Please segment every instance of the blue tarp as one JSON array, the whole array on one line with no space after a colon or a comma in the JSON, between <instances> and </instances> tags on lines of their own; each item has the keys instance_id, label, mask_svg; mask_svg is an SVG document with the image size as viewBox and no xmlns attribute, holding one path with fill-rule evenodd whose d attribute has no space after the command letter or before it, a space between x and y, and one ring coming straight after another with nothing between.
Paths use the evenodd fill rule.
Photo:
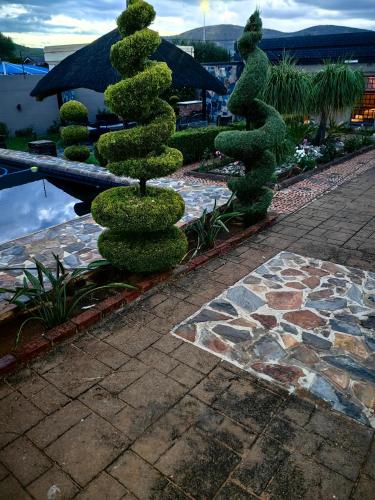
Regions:
<instances>
[{"instance_id":1,"label":"blue tarp","mask_svg":"<svg viewBox=\"0 0 375 500\"><path fill-rule=\"evenodd\" d=\"M0 75L16 75L21 74L36 75L40 74L40 75L48 73L48 68L38 66L28 65L16 64L8 62L0 62Z\"/></svg>"}]
</instances>

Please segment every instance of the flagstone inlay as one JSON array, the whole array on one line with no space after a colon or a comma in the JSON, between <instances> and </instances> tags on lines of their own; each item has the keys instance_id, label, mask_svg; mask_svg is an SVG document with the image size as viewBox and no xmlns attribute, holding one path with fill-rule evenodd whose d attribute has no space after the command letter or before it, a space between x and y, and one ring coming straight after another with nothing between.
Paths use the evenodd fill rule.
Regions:
<instances>
[{"instance_id":1,"label":"flagstone inlay","mask_svg":"<svg viewBox=\"0 0 375 500\"><path fill-rule=\"evenodd\" d=\"M375 368L373 355L375 348L375 273L368 272L287 252L281 252L207 304L173 330L173 335L204 349L258 376L282 385L291 391L308 391L315 397L323 399L335 409L367 425L375 427Z\"/></svg>"}]
</instances>

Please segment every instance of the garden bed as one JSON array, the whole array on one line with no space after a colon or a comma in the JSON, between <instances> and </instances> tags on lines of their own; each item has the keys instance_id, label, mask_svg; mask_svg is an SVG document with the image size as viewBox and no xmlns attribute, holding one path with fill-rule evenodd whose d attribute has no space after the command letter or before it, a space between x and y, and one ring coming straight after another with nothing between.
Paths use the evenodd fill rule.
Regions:
<instances>
[{"instance_id":1,"label":"garden bed","mask_svg":"<svg viewBox=\"0 0 375 500\"><path fill-rule=\"evenodd\" d=\"M314 169L299 173L290 177L286 174L281 174L276 185L278 190L286 188L300 181L308 178L333 166L343 163L369 151L373 149L375 145L369 145L351 153L346 154L335 159L327 163L318 165ZM215 182L227 182L232 178L237 178L226 174L221 174L209 172L201 172L198 168L185 172L185 175L208 180Z\"/></svg>"},{"instance_id":2,"label":"garden bed","mask_svg":"<svg viewBox=\"0 0 375 500\"><path fill-rule=\"evenodd\" d=\"M245 239L274 223L277 218L277 213L269 213L266 218L249 227L244 227L234 221L228 223L229 233L223 233L214 248L203 252L184 262L173 271L163 272L145 276L128 274L114 269L103 271L103 269L89 272L88 278L99 285L104 282L110 282L115 278L117 282L129 283L135 286L135 290L108 291L100 292L84 301L71 319L45 332L39 322L30 322L24 330L20 344L15 349L14 340L20 324L33 313L26 313L12 304L0 310L0 323L2 331L2 341L0 345L0 374L12 371L20 365L29 361L44 352L52 348L56 343L68 338L100 321L104 316L137 300L140 296L159 284L177 276L190 272L215 257L225 253ZM196 244L195 239L190 236L190 255Z\"/></svg>"}]
</instances>

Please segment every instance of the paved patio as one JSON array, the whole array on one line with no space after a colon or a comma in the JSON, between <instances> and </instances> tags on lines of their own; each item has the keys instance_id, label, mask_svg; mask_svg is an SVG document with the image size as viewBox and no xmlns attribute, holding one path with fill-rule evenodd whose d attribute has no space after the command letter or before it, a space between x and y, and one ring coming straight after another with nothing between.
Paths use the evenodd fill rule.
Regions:
<instances>
[{"instance_id":1,"label":"paved patio","mask_svg":"<svg viewBox=\"0 0 375 500\"><path fill-rule=\"evenodd\" d=\"M82 499L183 499L187 498L244 499L265 498L284 499L373 499L375 489L375 446L373 429L331 410L321 400L301 399L275 384L262 380L207 352L172 336L169 331L204 305L282 251L292 252L309 258L329 261L371 272L375 272L375 172L374 168L292 214L284 217L273 227L248 240L231 252L211 261L192 273L154 291L141 301L113 315L97 327L68 342L5 381L0 387L0 498L13 499L77 498ZM374 354L368 361L374 369Z\"/></svg>"}]
</instances>

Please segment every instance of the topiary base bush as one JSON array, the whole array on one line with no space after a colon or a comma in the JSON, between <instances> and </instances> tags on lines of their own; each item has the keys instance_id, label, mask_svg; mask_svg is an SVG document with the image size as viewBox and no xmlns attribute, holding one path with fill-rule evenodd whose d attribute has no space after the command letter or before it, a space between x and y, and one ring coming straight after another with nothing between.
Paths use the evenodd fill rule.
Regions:
<instances>
[{"instance_id":1,"label":"topiary base bush","mask_svg":"<svg viewBox=\"0 0 375 500\"><path fill-rule=\"evenodd\" d=\"M129 187L111 188L98 195L93 202L91 207L93 216L97 223L105 227L109 227L115 231L120 231L137 233L149 231L152 232L165 230L176 223L182 216L184 212L184 202L180 195L173 190L169 189L147 186L147 196L141 198L138 186Z\"/></svg>"},{"instance_id":2,"label":"topiary base bush","mask_svg":"<svg viewBox=\"0 0 375 500\"><path fill-rule=\"evenodd\" d=\"M98 247L100 254L117 268L137 273L149 273L165 271L174 267L179 264L187 252L188 246L188 242L185 233L174 225L167 230L145 233L130 233L118 232L111 230L104 231L100 236L98 242Z\"/></svg>"},{"instance_id":3,"label":"topiary base bush","mask_svg":"<svg viewBox=\"0 0 375 500\"><path fill-rule=\"evenodd\" d=\"M88 147L87 146L75 145L71 145L73 146L69 146L64 149L64 155L68 160L72 161L85 162L90 156L90 151Z\"/></svg>"}]
</instances>

